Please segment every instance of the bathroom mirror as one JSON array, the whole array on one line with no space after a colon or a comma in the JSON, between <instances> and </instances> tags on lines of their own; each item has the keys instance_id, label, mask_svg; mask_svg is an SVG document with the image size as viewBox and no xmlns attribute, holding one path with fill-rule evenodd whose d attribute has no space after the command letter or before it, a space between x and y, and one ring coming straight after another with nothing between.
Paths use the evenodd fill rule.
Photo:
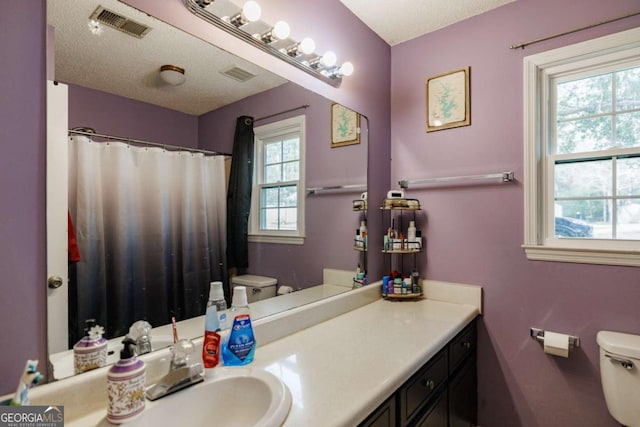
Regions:
<instances>
[{"instance_id":1,"label":"bathroom mirror","mask_svg":"<svg viewBox=\"0 0 640 427\"><path fill-rule=\"evenodd\" d=\"M329 292L309 292L310 298L320 298L351 289L351 279L358 265L366 269L366 251L354 250L356 232L367 211L353 211L353 201L366 191L368 124L365 117L360 117L360 143L331 148L332 101L219 49L116 0L47 0L49 39L55 73L49 77L68 85L68 128L83 127L92 128L98 133L231 154L236 116L247 115L256 117L255 127L300 115L305 115L306 131L305 187L313 190L305 191L305 237L302 245L249 242L249 268L238 273L271 277L296 291L307 290L325 283L326 269L338 270L342 289ZM107 17L119 21L110 12L150 27L140 39L106 25L92 23L89 18L101 7L108 11ZM290 298L299 292L255 303L255 317L266 316L313 301L305 298ZM165 63L184 67L186 82L173 87L160 78L159 69ZM73 339L53 345L50 338L49 351L59 357L73 357L70 350ZM200 306L206 301L209 283L203 283L195 298ZM146 107L167 109L162 115L146 114ZM172 340L157 340L155 348L170 345ZM67 292L67 286L50 290L49 294ZM70 375L67 371L53 373L57 379ZM191 338L202 334L197 324L192 336L180 336ZM123 25L135 32L141 30L131 23ZM59 329L60 325L49 324L49 331ZM167 327L155 322L153 330ZM76 318L74 323L82 325L84 318ZM61 308L49 303L49 311ZM164 117L170 123L161 123Z\"/></svg>"}]
</instances>

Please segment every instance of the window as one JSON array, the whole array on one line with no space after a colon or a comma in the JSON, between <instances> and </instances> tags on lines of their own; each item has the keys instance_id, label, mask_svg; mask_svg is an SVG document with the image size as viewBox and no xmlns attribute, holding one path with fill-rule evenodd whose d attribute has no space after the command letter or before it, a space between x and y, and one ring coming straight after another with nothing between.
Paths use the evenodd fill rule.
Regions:
<instances>
[{"instance_id":1,"label":"window","mask_svg":"<svg viewBox=\"0 0 640 427\"><path fill-rule=\"evenodd\" d=\"M528 258L541 260L640 266L640 28L543 53L525 58L525 248Z\"/></svg>"},{"instance_id":2,"label":"window","mask_svg":"<svg viewBox=\"0 0 640 427\"><path fill-rule=\"evenodd\" d=\"M304 237L304 138L304 115L254 128L255 138L254 185L252 192L252 204L250 217L249 240L256 242L302 244Z\"/></svg>"}]
</instances>

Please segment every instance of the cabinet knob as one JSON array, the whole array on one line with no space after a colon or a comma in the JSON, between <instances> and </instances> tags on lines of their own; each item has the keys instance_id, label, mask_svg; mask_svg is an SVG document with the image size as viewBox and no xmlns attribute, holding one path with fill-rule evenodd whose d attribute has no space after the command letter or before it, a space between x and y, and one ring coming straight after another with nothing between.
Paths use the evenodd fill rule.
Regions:
<instances>
[{"instance_id":1,"label":"cabinet knob","mask_svg":"<svg viewBox=\"0 0 640 427\"><path fill-rule=\"evenodd\" d=\"M461 341L461 346L467 349L470 349L471 347L472 346L470 341L463 341L462 343Z\"/></svg>"},{"instance_id":2,"label":"cabinet knob","mask_svg":"<svg viewBox=\"0 0 640 427\"><path fill-rule=\"evenodd\" d=\"M423 387L430 388L428 389L433 390L435 387L435 382L432 380L423 380L422 383Z\"/></svg>"}]
</instances>

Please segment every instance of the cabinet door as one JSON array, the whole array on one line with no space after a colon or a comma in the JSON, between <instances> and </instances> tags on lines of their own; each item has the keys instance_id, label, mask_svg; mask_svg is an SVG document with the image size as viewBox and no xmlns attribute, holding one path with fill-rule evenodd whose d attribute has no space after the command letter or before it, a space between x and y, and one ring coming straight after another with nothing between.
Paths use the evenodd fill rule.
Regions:
<instances>
[{"instance_id":1,"label":"cabinet door","mask_svg":"<svg viewBox=\"0 0 640 427\"><path fill-rule=\"evenodd\" d=\"M358 427L396 427L396 398L394 394L380 406L363 422Z\"/></svg>"},{"instance_id":2,"label":"cabinet door","mask_svg":"<svg viewBox=\"0 0 640 427\"><path fill-rule=\"evenodd\" d=\"M447 392L445 391L423 416L416 422L415 427L447 427Z\"/></svg>"},{"instance_id":3,"label":"cabinet door","mask_svg":"<svg viewBox=\"0 0 640 427\"><path fill-rule=\"evenodd\" d=\"M446 383L447 377L447 352L445 348L422 368L400 388L400 421L401 425L407 425L423 408L440 390L442 385Z\"/></svg>"},{"instance_id":4,"label":"cabinet door","mask_svg":"<svg viewBox=\"0 0 640 427\"><path fill-rule=\"evenodd\" d=\"M449 427L466 427L475 426L477 421L477 384L476 361L476 356L474 355L466 360L460 369L450 381L449 386Z\"/></svg>"}]
</instances>

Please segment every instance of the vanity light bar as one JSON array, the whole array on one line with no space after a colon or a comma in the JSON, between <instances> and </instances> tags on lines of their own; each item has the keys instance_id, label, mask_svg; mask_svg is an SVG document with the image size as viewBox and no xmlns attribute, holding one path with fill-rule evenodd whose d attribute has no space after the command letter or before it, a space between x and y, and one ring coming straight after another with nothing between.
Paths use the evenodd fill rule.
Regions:
<instances>
[{"instance_id":1,"label":"vanity light bar","mask_svg":"<svg viewBox=\"0 0 640 427\"><path fill-rule=\"evenodd\" d=\"M270 44L266 43L261 38L257 38L208 11L204 8L211 2L207 0L184 0L186 7L195 15L215 26L261 50L272 55L334 87L339 87L342 81L342 75L347 75L338 72L328 73L325 69L324 73L310 67L297 58L275 48Z\"/></svg>"}]
</instances>

